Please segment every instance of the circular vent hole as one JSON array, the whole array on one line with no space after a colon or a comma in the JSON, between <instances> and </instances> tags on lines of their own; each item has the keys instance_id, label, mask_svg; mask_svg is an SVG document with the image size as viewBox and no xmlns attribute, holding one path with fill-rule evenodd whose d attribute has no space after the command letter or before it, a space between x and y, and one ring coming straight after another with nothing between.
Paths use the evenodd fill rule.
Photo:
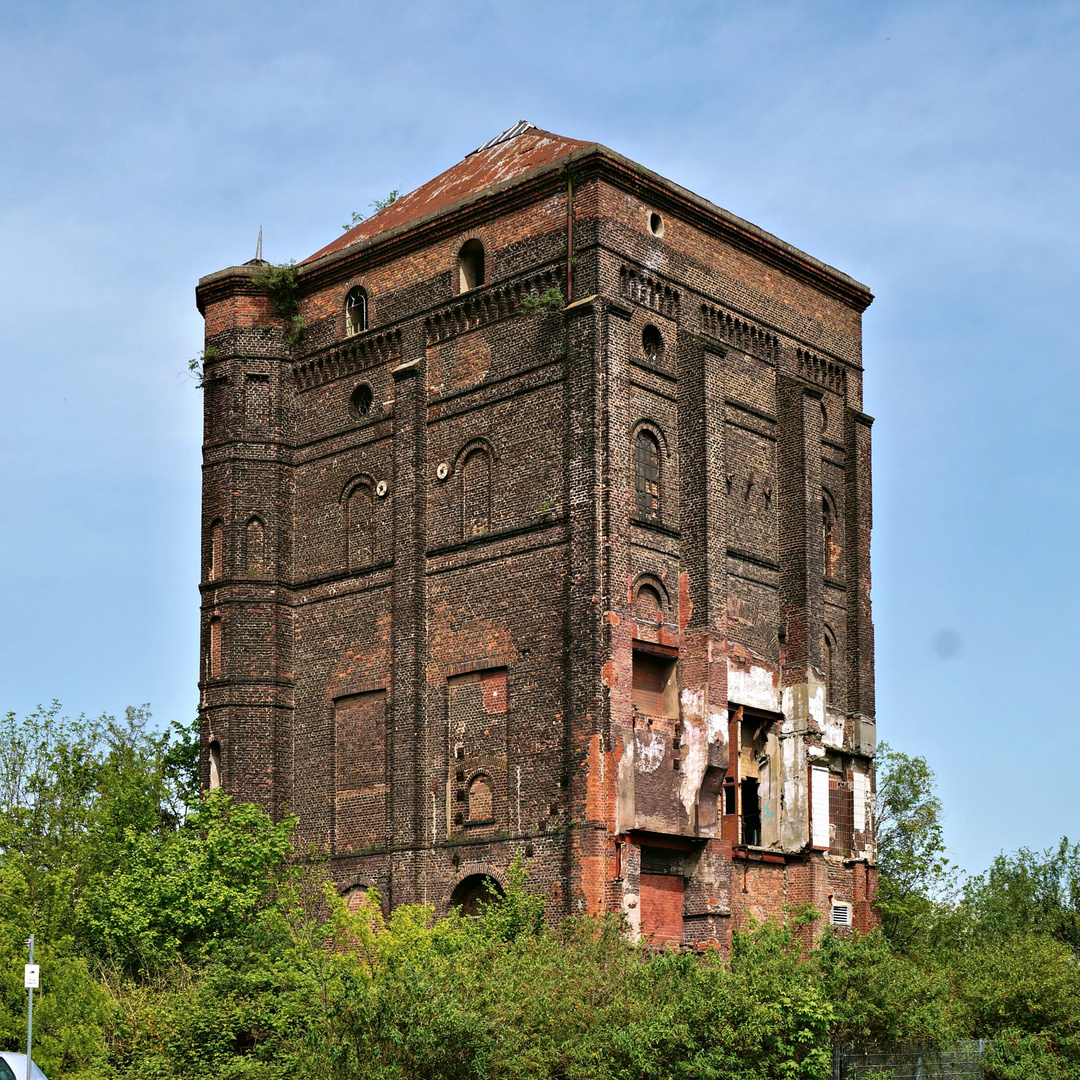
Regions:
<instances>
[{"instance_id":1,"label":"circular vent hole","mask_svg":"<svg viewBox=\"0 0 1080 1080\"><path fill-rule=\"evenodd\" d=\"M653 235L659 237L663 237L665 229L663 218L657 212L651 212L649 216L649 228Z\"/></svg>"},{"instance_id":2,"label":"circular vent hole","mask_svg":"<svg viewBox=\"0 0 1080 1080\"><path fill-rule=\"evenodd\" d=\"M373 400L373 393L371 387L366 384L360 384L352 393L350 401L350 409L355 416L363 416L367 415L371 408Z\"/></svg>"}]
</instances>

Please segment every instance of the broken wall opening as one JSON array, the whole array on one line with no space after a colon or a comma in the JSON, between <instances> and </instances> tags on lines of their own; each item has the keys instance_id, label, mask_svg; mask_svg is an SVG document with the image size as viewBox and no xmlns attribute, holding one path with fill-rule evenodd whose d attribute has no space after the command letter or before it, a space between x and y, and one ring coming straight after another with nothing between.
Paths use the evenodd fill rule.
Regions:
<instances>
[{"instance_id":1,"label":"broken wall opening","mask_svg":"<svg viewBox=\"0 0 1080 1080\"><path fill-rule=\"evenodd\" d=\"M635 642L632 663L632 703L635 710L644 715L679 719L677 669L677 657L674 650L665 650L661 647Z\"/></svg>"}]
</instances>

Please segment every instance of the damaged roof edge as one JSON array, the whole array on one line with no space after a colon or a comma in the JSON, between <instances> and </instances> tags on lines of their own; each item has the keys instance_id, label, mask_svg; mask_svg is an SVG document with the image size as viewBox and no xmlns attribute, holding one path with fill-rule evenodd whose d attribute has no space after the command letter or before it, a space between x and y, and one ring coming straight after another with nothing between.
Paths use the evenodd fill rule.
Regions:
<instances>
[{"instance_id":1,"label":"damaged roof edge","mask_svg":"<svg viewBox=\"0 0 1080 1080\"><path fill-rule=\"evenodd\" d=\"M616 166L627 187L644 186L671 202L675 211L688 209L698 218L697 225L718 224L723 238L739 243L760 257L819 285L860 311L869 306L874 296L866 285L734 214L599 143L590 143L554 161L541 165L373 236L364 238L312 261L299 262L298 269L303 278L319 278L339 262L414 232L418 232L440 220L457 215L484 200L591 158ZM225 276L248 276L248 267L232 267L200 279L199 291Z\"/></svg>"}]
</instances>

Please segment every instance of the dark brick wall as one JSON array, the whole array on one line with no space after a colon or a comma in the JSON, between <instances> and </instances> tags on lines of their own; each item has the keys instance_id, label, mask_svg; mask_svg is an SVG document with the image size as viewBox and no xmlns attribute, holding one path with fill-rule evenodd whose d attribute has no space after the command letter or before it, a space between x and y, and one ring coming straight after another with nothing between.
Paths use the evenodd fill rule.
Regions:
<instances>
[{"instance_id":1,"label":"dark brick wall","mask_svg":"<svg viewBox=\"0 0 1080 1080\"><path fill-rule=\"evenodd\" d=\"M521 297L567 286L566 178L556 171L528 200L497 192L387 243L372 242L301 271L304 336L292 343L243 266L204 279L197 294L206 319L202 705L205 784L210 740L220 742L225 789L299 819L301 837L330 851L342 886L378 887L386 904L421 901L445 910L455 887L477 873L500 879L519 852L553 914L622 909L633 926L662 938L728 943L732 928L834 895L853 903L861 926L872 922L873 839L853 821L854 716L873 720L872 626L869 605L869 420L861 412L860 308L819 267L787 265L754 233L729 242L680 206L677 191L589 160L575 167L572 305L523 315ZM746 851L724 819L719 783L729 768L729 705L770 710L779 736L784 688L816 687L825 678L826 641L831 646L829 706L792 720L800 747L827 760L838 779L833 850L816 854L797 842L773 853ZM677 656L678 718L635 714L630 681L635 642ZM661 512L653 521L637 515L633 439L648 430L660 448ZM459 296L456 255L471 237L485 244L486 285ZM369 330L346 338L343 297L358 284L369 294ZM682 844L675 871L650 872L640 853L667 836ZM221 619L220 672L210 676L210 619ZM634 744L663 748L647 783ZM215 524L221 532L220 575L210 575ZM649 232L649 212L664 212L663 239ZM835 518L826 534L822 498Z\"/></svg>"}]
</instances>

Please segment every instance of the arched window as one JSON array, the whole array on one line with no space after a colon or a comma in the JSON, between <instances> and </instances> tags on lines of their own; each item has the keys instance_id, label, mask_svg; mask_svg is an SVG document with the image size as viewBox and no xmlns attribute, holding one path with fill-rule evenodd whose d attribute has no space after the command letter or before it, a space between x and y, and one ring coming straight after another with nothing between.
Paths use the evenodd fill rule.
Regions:
<instances>
[{"instance_id":1,"label":"arched window","mask_svg":"<svg viewBox=\"0 0 1080 1080\"><path fill-rule=\"evenodd\" d=\"M209 745L209 790L215 790L220 789L222 785L221 754L221 749L220 744L217 740L213 740Z\"/></svg>"},{"instance_id":2,"label":"arched window","mask_svg":"<svg viewBox=\"0 0 1080 1080\"><path fill-rule=\"evenodd\" d=\"M822 544L823 574L828 577L835 577L839 569L840 561L840 547L835 506L833 499L829 492L823 490L822 503Z\"/></svg>"},{"instance_id":3,"label":"arched window","mask_svg":"<svg viewBox=\"0 0 1080 1080\"><path fill-rule=\"evenodd\" d=\"M637 618L644 621L659 623L664 620L663 602L659 592L654 586L647 584L642 584L638 590L635 600L634 613Z\"/></svg>"},{"instance_id":4,"label":"arched window","mask_svg":"<svg viewBox=\"0 0 1080 1080\"><path fill-rule=\"evenodd\" d=\"M837 662L835 637L827 626L822 635L822 663L824 668L825 680L826 704L837 704Z\"/></svg>"},{"instance_id":5,"label":"arched window","mask_svg":"<svg viewBox=\"0 0 1080 1080\"><path fill-rule=\"evenodd\" d=\"M491 464L488 452L480 447L469 452L461 467L463 539L468 540L486 535L490 530L490 510Z\"/></svg>"},{"instance_id":6,"label":"arched window","mask_svg":"<svg viewBox=\"0 0 1080 1080\"><path fill-rule=\"evenodd\" d=\"M211 527L210 561L208 578L212 581L220 580L223 575L223 524L220 520L214 522Z\"/></svg>"},{"instance_id":7,"label":"arched window","mask_svg":"<svg viewBox=\"0 0 1080 1080\"><path fill-rule=\"evenodd\" d=\"M222 620L219 616L215 616L210 619L209 626L209 673L211 678L220 678L222 669Z\"/></svg>"},{"instance_id":8,"label":"arched window","mask_svg":"<svg viewBox=\"0 0 1080 1080\"><path fill-rule=\"evenodd\" d=\"M636 513L639 518L648 521L659 522L661 518L660 455L658 440L649 431L640 431L635 438L634 461L636 492Z\"/></svg>"},{"instance_id":9,"label":"arched window","mask_svg":"<svg viewBox=\"0 0 1080 1080\"><path fill-rule=\"evenodd\" d=\"M362 287L356 286L347 293L345 304L345 312L346 334L351 336L365 331L368 327L368 300L366 292Z\"/></svg>"},{"instance_id":10,"label":"arched window","mask_svg":"<svg viewBox=\"0 0 1080 1080\"><path fill-rule=\"evenodd\" d=\"M472 780L468 789L468 818L471 823L493 821L493 793L491 783L485 775L479 775Z\"/></svg>"},{"instance_id":11,"label":"arched window","mask_svg":"<svg viewBox=\"0 0 1080 1080\"><path fill-rule=\"evenodd\" d=\"M484 874L473 874L463 879L454 889L450 899L451 907L459 909L464 916L476 916L481 914L486 906L493 902L500 902L503 898L503 888L491 877Z\"/></svg>"},{"instance_id":12,"label":"arched window","mask_svg":"<svg viewBox=\"0 0 1080 1080\"><path fill-rule=\"evenodd\" d=\"M253 517L247 522L245 539L246 557L246 568L248 576L260 576L264 573L265 567L264 535L265 531L262 521L258 517Z\"/></svg>"},{"instance_id":13,"label":"arched window","mask_svg":"<svg viewBox=\"0 0 1080 1080\"><path fill-rule=\"evenodd\" d=\"M374 497L372 489L364 482L356 486L349 495L346 508L347 518L348 560L350 569L355 570L367 567L373 563L374 551Z\"/></svg>"},{"instance_id":14,"label":"arched window","mask_svg":"<svg viewBox=\"0 0 1080 1080\"><path fill-rule=\"evenodd\" d=\"M485 257L483 245L479 239L470 239L461 248L459 254L459 291L463 292L480 287L485 284Z\"/></svg>"}]
</instances>

